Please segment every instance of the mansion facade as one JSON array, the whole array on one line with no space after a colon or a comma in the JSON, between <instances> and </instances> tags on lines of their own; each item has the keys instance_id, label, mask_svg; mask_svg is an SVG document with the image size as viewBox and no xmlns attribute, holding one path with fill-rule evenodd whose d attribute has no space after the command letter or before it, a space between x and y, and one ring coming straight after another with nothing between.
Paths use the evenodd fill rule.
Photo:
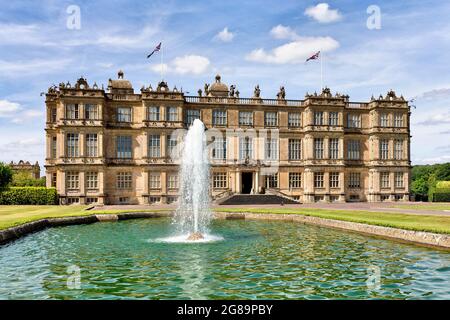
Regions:
<instances>
[{"instance_id":1,"label":"mansion facade","mask_svg":"<svg viewBox=\"0 0 450 320\"><path fill-rule=\"evenodd\" d=\"M292 198L304 203L359 201L408 201L410 191L410 109L406 100L391 91L368 102L350 102L347 95L333 94L326 87L321 93L307 94L304 100L287 100L285 89L281 87L276 99L262 99L257 85L252 98L241 98L235 86L226 86L217 75L214 83L199 90L197 96L188 96L176 88L171 89L162 80L154 90L151 86L141 88L140 93L135 93L131 84L120 71L116 80L110 80L106 89L90 84L82 77L73 85L66 83L50 87L46 96L46 175L47 187L56 187L61 203L134 204L171 203L177 201L179 184L177 155L182 145L183 133L196 118L201 119L207 130L211 168L211 192L214 200L233 194L272 193Z\"/></svg>"}]
</instances>

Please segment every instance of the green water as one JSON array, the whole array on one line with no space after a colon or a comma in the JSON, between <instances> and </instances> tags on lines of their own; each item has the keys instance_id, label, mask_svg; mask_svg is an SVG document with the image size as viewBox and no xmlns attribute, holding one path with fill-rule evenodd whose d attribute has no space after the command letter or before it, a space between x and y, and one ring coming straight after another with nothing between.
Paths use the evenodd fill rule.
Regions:
<instances>
[{"instance_id":1,"label":"green water","mask_svg":"<svg viewBox=\"0 0 450 320\"><path fill-rule=\"evenodd\" d=\"M338 299L388 298L403 299L450 299L450 253L330 229L285 222L237 221L213 221L212 234L222 236L225 240L209 243L193 244L154 242L158 238L170 236L172 231L170 220L162 218L97 224L50 229L26 237L0 248L0 299L231 299ZM74 265L80 268L80 289L67 286L68 267ZM372 273L370 268L380 268L380 280L378 287L374 281L368 288L366 281Z\"/></svg>"}]
</instances>

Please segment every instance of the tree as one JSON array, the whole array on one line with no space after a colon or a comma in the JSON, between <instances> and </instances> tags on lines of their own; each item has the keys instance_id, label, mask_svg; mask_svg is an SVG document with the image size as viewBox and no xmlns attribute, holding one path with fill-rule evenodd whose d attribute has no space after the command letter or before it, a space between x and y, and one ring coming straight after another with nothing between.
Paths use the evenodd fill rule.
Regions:
<instances>
[{"instance_id":1,"label":"tree","mask_svg":"<svg viewBox=\"0 0 450 320\"><path fill-rule=\"evenodd\" d=\"M0 162L0 190L3 190L12 182L13 172L11 168L3 163Z\"/></svg>"},{"instance_id":2,"label":"tree","mask_svg":"<svg viewBox=\"0 0 450 320\"><path fill-rule=\"evenodd\" d=\"M31 174L27 172L16 172L18 173L14 173L13 178L11 185L12 186L20 187L33 186L37 187L42 186L46 187L45 186L45 178L36 179L31 177Z\"/></svg>"}]
</instances>

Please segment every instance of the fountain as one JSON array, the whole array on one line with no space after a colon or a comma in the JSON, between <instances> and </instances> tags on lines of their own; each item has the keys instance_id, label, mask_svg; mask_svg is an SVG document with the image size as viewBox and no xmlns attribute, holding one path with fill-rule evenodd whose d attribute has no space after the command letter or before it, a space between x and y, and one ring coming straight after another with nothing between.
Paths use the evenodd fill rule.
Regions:
<instances>
[{"instance_id":1,"label":"fountain","mask_svg":"<svg viewBox=\"0 0 450 320\"><path fill-rule=\"evenodd\" d=\"M205 127L201 120L195 119L184 139L184 146L182 152L179 177L180 183L180 190L179 204L174 217L174 221L178 228L180 233L187 236L185 240L190 241L195 241L204 240L212 214L210 208L210 169L209 165L205 131Z\"/></svg>"}]
</instances>

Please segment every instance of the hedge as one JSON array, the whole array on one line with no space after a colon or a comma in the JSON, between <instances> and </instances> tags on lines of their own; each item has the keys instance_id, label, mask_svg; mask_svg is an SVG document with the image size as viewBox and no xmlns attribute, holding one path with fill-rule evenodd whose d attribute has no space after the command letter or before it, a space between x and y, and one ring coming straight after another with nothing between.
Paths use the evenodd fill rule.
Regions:
<instances>
[{"instance_id":1,"label":"hedge","mask_svg":"<svg viewBox=\"0 0 450 320\"><path fill-rule=\"evenodd\" d=\"M446 193L434 193L433 196L433 202L450 202L450 192Z\"/></svg>"},{"instance_id":2,"label":"hedge","mask_svg":"<svg viewBox=\"0 0 450 320\"><path fill-rule=\"evenodd\" d=\"M55 188L35 187L11 187L6 190L0 192L0 205L53 205L57 204L57 193Z\"/></svg>"}]
</instances>

